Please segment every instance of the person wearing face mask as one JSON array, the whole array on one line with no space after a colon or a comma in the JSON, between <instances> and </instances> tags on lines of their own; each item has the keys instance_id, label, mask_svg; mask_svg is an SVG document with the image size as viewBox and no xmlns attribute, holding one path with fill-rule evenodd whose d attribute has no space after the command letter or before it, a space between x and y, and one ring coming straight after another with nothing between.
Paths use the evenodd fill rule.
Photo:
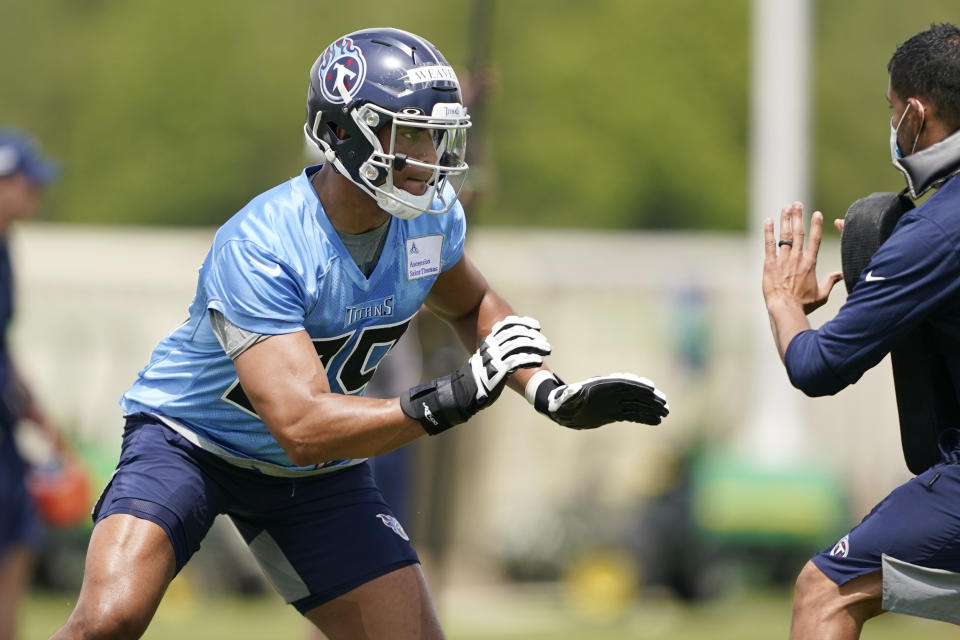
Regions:
<instances>
[{"instance_id":1,"label":"person wearing face mask","mask_svg":"<svg viewBox=\"0 0 960 640\"><path fill-rule=\"evenodd\" d=\"M794 203L781 209L778 238L771 218L764 222L765 256L762 285L774 339L792 384L810 396L833 395L857 380L921 326L930 332L943 364L942 376L956 398L960 398L960 177L960 56L960 28L942 23L914 35L897 48L889 62L890 145L893 165L906 177L908 191L913 200L933 189L937 190L926 201L902 215L887 240L874 253L836 317L814 330L805 316L823 304L842 273L830 273L818 281L815 271L824 218L814 211L805 247L802 203ZM960 623L960 423L939 432L939 461L890 493L857 526L814 557L803 568L797 580L791 638L858 638L864 622L888 609ZM834 223L842 231L843 220Z\"/></svg>"}]
</instances>

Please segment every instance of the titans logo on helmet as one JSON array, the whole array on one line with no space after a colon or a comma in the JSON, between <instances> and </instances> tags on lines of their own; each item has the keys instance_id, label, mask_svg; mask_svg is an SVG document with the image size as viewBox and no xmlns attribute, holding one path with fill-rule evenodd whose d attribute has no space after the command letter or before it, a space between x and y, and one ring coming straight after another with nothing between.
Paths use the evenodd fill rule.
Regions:
<instances>
[{"instance_id":1,"label":"titans logo on helmet","mask_svg":"<svg viewBox=\"0 0 960 640\"><path fill-rule=\"evenodd\" d=\"M348 103L357 95L365 79L367 68L367 64L361 50L355 46L351 39L346 37L338 40L329 46L323 55L323 61L318 70L318 74L321 85L321 90L325 98L333 103Z\"/></svg>"}]
</instances>

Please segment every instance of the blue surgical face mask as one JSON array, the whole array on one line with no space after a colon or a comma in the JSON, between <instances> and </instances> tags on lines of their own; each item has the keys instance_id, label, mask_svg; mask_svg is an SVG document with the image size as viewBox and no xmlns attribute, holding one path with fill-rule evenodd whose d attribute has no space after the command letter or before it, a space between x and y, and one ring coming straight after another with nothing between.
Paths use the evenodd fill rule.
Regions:
<instances>
[{"instance_id":1,"label":"blue surgical face mask","mask_svg":"<svg viewBox=\"0 0 960 640\"><path fill-rule=\"evenodd\" d=\"M905 156L899 146L898 139L898 132L912 104L908 102L906 107L895 128L891 121L890 128L890 144L891 160L896 164L898 160ZM918 103L921 114L921 123L916 136L910 154L915 152L925 119L925 113L922 104Z\"/></svg>"}]
</instances>

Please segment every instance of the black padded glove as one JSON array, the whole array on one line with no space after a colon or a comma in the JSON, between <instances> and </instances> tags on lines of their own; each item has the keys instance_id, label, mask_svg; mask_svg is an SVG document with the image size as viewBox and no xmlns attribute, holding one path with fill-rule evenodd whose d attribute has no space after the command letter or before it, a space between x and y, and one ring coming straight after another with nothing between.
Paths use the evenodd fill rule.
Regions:
<instances>
[{"instance_id":1,"label":"black padded glove","mask_svg":"<svg viewBox=\"0 0 960 640\"><path fill-rule=\"evenodd\" d=\"M626 421L657 425L669 414L669 408L665 395L657 389L650 380L628 373L614 373L607 376L594 377L572 384L565 384L549 371L537 372L527 385L525 395L535 408L563 426L575 429L592 429L612 422Z\"/></svg>"}]
</instances>

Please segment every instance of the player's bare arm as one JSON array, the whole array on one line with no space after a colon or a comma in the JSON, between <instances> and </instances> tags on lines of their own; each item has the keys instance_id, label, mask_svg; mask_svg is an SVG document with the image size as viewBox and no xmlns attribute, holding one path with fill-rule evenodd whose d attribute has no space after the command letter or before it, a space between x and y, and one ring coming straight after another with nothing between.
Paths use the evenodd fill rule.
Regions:
<instances>
[{"instance_id":1,"label":"player's bare arm","mask_svg":"<svg viewBox=\"0 0 960 640\"><path fill-rule=\"evenodd\" d=\"M425 433L418 423L406 417L401 410L397 399L376 399L332 393L322 364L306 331L273 336L246 349L234 361L241 384L257 413L294 464L309 465L331 460L374 456L387 452L412 441Z\"/></svg>"},{"instance_id":2,"label":"player's bare arm","mask_svg":"<svg viewBox=\"0 0 960 640\"><path fill-rule=\"evenodd\" d=\"M842 271L830 272L818 282L816 275L816 265L822 236L823 216L819 211L812 214L810 228L810 236L804 248L803 208L801 203L795 202L781 209L779 241L775 236L773 220L768 218L764 222L764 238L765 254L762 284L764 297L777 350L782 360L791 340L798 334L810 328L807 315L824 304L833 288L842 278Z\"/></svg>"},{"instance_id":3,"label":"player's bare arm","mask_svg":"<svg viewBox=\"0 0 960 640\"><path fill-rule=\"evenodd\" d=\"M478 349L469 362L453 374L417 387L419 397L404 410L399 399L374 399L331 392L325 370L307 333L303 331L273 336L246 349L234 361L240 382L254 409L293 463L299 465L317 464L331 460L375 456L402 446L427 433L435 434L461 423L495 400L510 374L521 367L538 367L551 348L534 320L517 318L506 313L491 321L485 335L477 327L488 327L483 321L474 323L474 337L471 341ZM495 309L502 309L505 303L496 297ZM480 315L486 320L493 314L484 310ZM487 310L491 305L479 304L480 308Z\"/></svg>"},{"instance_id":4,"label":"player's bare arm","mask_svg":"<svg viewBox=\"0 0 960 640\"><path fill-rule=\"evenodd\" d=\"M666 398L650 380L628 373L618 373L591 378L567 385L544 366L520 369L510 377L510 386L525 396L535 409L563 426L578 429L588 429L619 421L629 421L657 425L670 412ZM469 348L495 323L514 313L512 307L490 287L475 265L464 255L459 262L439 277L427 300L427 305L456 330L462 342Z\"/></svg>"}]
</instances>

